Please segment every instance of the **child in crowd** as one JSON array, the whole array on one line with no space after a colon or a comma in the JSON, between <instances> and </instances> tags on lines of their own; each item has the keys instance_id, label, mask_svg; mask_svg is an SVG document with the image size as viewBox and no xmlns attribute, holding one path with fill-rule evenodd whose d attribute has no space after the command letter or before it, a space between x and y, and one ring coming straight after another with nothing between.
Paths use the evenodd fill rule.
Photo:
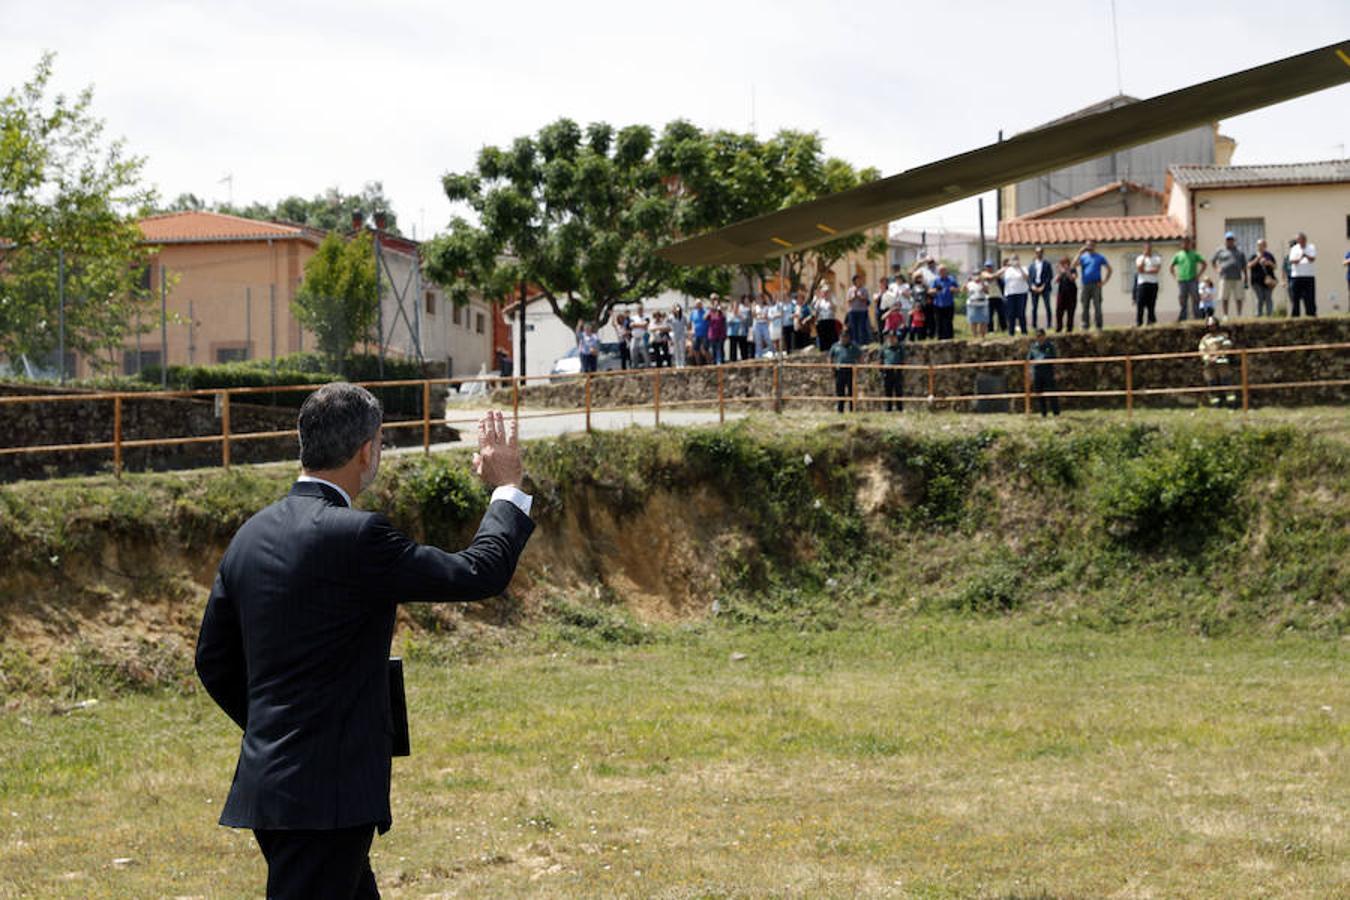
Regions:
<instances>
[{"instance_id":1,"label":"child in crowd","mask_svg":"<svg viewBox=\"0 0 1350 900\"><path fill-rule=\"evenodd\" d=\"M1206 318L1214 315L1215 288L1211 278L1203 278L1199 286L1199 309L1201 318Z\"/></svg>"},{"instance_id":2,"label":"child in crowd","mask_svg":"<svg viewBox=\"0 0 1350 900\"><path fill-rule=\"evenodd\" d=\"M927 338L925 305L920 302L915 302L910 312L909 329L909 336L911 340L923 340Z\"/></svg>"}]
</instances>

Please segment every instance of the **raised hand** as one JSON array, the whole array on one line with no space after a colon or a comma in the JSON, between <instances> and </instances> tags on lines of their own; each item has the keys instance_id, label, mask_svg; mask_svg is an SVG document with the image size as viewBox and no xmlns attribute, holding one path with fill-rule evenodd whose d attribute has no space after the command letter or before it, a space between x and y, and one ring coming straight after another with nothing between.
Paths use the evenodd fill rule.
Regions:
<instances>
[{"instance_id":1,"label":"raised hand","mask_svg":"<svg viewBox=\"0 0 1350 900\"><path fill-rule=\"evenodd\" d=\"M508 431L503 415L500 411L493 410L486 413L478 424L478 449L473 458L473 468L476 475L491 487L507 485L519 486L523 478L523 469L516 425L512 423Z\"/></svg>"}]
</instances>

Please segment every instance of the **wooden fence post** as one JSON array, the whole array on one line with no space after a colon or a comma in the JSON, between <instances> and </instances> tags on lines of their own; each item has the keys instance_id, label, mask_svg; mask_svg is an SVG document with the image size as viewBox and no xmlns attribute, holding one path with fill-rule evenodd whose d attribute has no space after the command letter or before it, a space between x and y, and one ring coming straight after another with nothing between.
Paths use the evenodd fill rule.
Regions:
<instances>
[{"instance_id":1,"label":"wooden fence post","mask_svg":"<svg viewBox=\"0 0 1350 900\"><path fill-rule=\"evenodd\" d=\"M655 426L660 426L660 402L661 380L661 373L659 367L653 370L653 392L654 414L654 422Z\"/></svg>"},{"instance_id":2,"label":"wooden fence post","mask_svg":"<svg viewBox=\"0 0 1350 900\"><path fill-rule=\"evenodd\" d=\"M1250 396L1249 389L1248 355L1246 349L1239 349L1240 365L1240 371L1242 398L1242 408L1244 413L1249 412L1249 400Z\"/></svg>"},{"instance_id":3,"label":"wooden fence post","mask_svg":"<svg viewBox=\"0 0 1350 900\"><path fill-rule=\"evenodd\" d=\"M230 411L231 393L227 390L222 392L221 414L222 428L222 464L224 468L229 469L231 464L231 447L230 443L231 425Z\"/></svg>"},{"instance_id":4,"label":"wooden fence post","mask_svg":"<svg viewBox=\"0 0 1350 900\"><path fill-rule=\"evenodd\" d=\"M934 363L928 363L928 383L927 402L931 410L935 397L935 378L936 376Z\"/></svg>"},{"instance_id":5,"label":"wooden fence post","mask_svg":"<svg viewBox=\"0 0 1350 900\"><path fill-rule=\"evenodd\" d=\"M430 431L431 427L430 412L431 387L429 380L424 380L422 401L423 409L423 435L424 455L429 455L430 451Z\"/></svg>"},{"instance_id":6,"label":"wooden fence post","mask_svg":"<svg viewBox=\"0 0 1350 900\"><path fill-rule=\"evenodd\" d=\"M717 389L719 413L719 424L725 424L725 403L724 370L720 365L717 369Z\"/></svg>"},{"instance_id":7,"label":"wooden fence post","mask_svg":"<svg viewBox=\"0 0 1350 900\"><path fill-rule=\"evenodd\" d=\"M1126 402L1127 414L1132 416L1133 406L1133 384L1132 357L1126 354L1124 363Z\"/></svg>"},{"instance_id":8,"label":"wooden fence post","mask_svg":"<svg viewBox=\"0 0 1350 900\"><path fill-rule=\"evenodd\" d=\"M585 409L585 424L587 433L591 433L591 408L592 376L590 372L586 374L584 389Z\"/></svg>"},{"instance_id":9,"label":"wooden fence post","mask_svg":"<svg viewBox=\"0 0 1350 900\"><path fill-rule=\"evenodd\" d=\"M114 459L114 472L116 478L121 479L123 466L122 451L122 420L123 416L122 401L122 395L114 396L114 420L113 427Z\"/></svg>"},{"instance_id":10,"label":"wooden fence post","mask_svg":"<svg viewBox=\"0 0 1350 900\"><path fill-rule=\"evenodd\" d=\"M1032 411L1031 392L1031 369L1029 360L1023 360L1024 378L1024 414L1030 415Z\"/></svg>"}]
</instances>

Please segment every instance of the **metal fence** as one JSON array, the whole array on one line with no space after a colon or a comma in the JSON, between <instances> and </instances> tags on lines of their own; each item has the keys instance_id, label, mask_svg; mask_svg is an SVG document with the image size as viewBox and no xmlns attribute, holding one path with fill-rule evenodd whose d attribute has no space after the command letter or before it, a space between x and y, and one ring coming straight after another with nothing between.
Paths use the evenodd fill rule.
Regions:
<instances>
[{"instance_id":1,"label":"metal fence","mask_svg":"<svg viewBox=\"0 0 1350 900\"><path fill-rule=\"evenodd\" d=\"M485 396L504 401L503 391L509 391L513 420L583 415L585 430L591 431L593 412L652 411L658 426L662 410L685 408L715 409L724 423L728 407L765 403L778 414L793 404L848 403L855 410L892 399L865 391L860 374L890 370L918 375L927 386L926 394L903 396L905 403L919 402L931 408L983 401L1021 401L1024 414L1031 414L1034 398L1122 398L1126 411L1132 413L1139 398L1202 394L1217 390L1213 385L1161 387L1137 386L1134 369L1138 362L1202 358L1198 351L1040 360L1008 360L891 366L863 362L845 367L853 370L851 393L842 397L836 394L793 394L784 392L784 373L796 370L835 370L841 367L825 363L770 359L682 369L663 368L562 375L380 381L362 383L372 390L415 387L421 389L421 417L386 421L385 430L421 429L423 452L430 452L433 425L470 424L475 418L456 419L450 414L433 416L432 391L479 383ZM219 444L219 466L231 466L231 447L242 442L299 436L296 429L238 431L231 424L231 403L256 395L314 391L318 384L169 391L76 393L0 397L0 407L24 404L112 403L111 440L0 447L0 459L33 454L111 451L113 472L121 477L124 451L135 448ZM213 400L220 432L203 435L127 439L123 432L123 410L128 403L166 399ZM1248 361L1258 355L1298 353L1346 353L1350 343L1324 343L1304 345L1233 349L1225 355L1236 358L1237 380L1226 389L1240 394L1242 410L1250 409L1252 396L1267 391L1350 387L1350 378L1252 382ZM1092 390L1034 390L1032 366L1070 367L1088 365L1120 366L1124 386ZM938 393L938 379L943 372L1020 368L1022 389L990 393ZM646 402L604 405L592 402L596 388L610 378L645 384ZM573 404L530 409L531 387L541 384L578 386L580 395ZM662 401L662 385L696 375L713 382L699 397ZM768 392L731 395L727 389L729 375L750 371L767 380Z\"/></svg>"}]
</instances>

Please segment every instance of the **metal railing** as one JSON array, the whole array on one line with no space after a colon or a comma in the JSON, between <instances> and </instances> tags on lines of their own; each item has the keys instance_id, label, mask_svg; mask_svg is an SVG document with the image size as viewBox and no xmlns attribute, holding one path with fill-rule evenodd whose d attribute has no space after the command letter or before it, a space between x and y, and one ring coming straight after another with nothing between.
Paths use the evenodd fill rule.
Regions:
<instances>
[{"instance_id":1,"label":"metal railing","mask_svg":"<svg viewBox=\"0 0 1350 900\"><path fill-rule=\"evenodd\" d=\"M592 414L606 412L651 411L658 426L662 409L716 407L719 422L725 422L728 406L769 402L774 412L782 412L787 403L848 403L856 411L864 404L882 404L898 398L864 394L861 375L872 370L922 374L926 382L927 394L905 394L900 401L928 405L1021 400L1024 414L1031 414L1033 398L1123 398L1126 411L1132 413L1137 398L1211 393L1217 386L1137 387L1134 368L1140 362L1203 358L1199 351L1030 360L993 360L973 362L887 365L862 362L843 367L826 362L809 362L778 358L737 362L708 367L630 369L572 375L490 376L362 382L369 390L416 387L421 389L421 418L385 421L385 430L421 429L423 453L430 453L433 425L451 425L474 420L432 415L432 390L482 382L486 395L510 389L512 417L516 421L583 414L585 431L592 431ZM215 444L220 446L219 465L230 467L232 446L242 442L299 436L297 428L241 432L232 427L231 404L237 398L261 394L314 391L320 384L157 391L94 392L0 397L0 407L13 405L112 402L112 440L0 448L0 458L49 453L112 451L113 472L120 478L127 449ZM129 402L172 399L207 400L214 399L221 431L206 435L129 439L124 436L124 407ZM1227 388L1240 391L1242 410L1249 410L1253 392L1350 386L1350 378L1252 383L1249 359L1269 354L1350 351L1350 342L1232 349L1223 355L1237 358L1238 381ZM1090 365L1121 366L1124 387L1092 390L1035 390L1031 367L1043 365L1056 367ZM988 393L937 393L937 381L941 373L1000 368L1021 368L1021 390ZM784 394L783 371L827 370L852 369L851 395ZM524 412L529 386L538 383L580 385L580 403ZM595 387L610 379L647 381L650 402L609 405L594 404ZM715 392L694 399L662 400L662 385L668 380L711 374L715 380ZM744 371L762 373L768 370L769 394L728 395L728 374Z\"/></svg>"}]
</instances>

